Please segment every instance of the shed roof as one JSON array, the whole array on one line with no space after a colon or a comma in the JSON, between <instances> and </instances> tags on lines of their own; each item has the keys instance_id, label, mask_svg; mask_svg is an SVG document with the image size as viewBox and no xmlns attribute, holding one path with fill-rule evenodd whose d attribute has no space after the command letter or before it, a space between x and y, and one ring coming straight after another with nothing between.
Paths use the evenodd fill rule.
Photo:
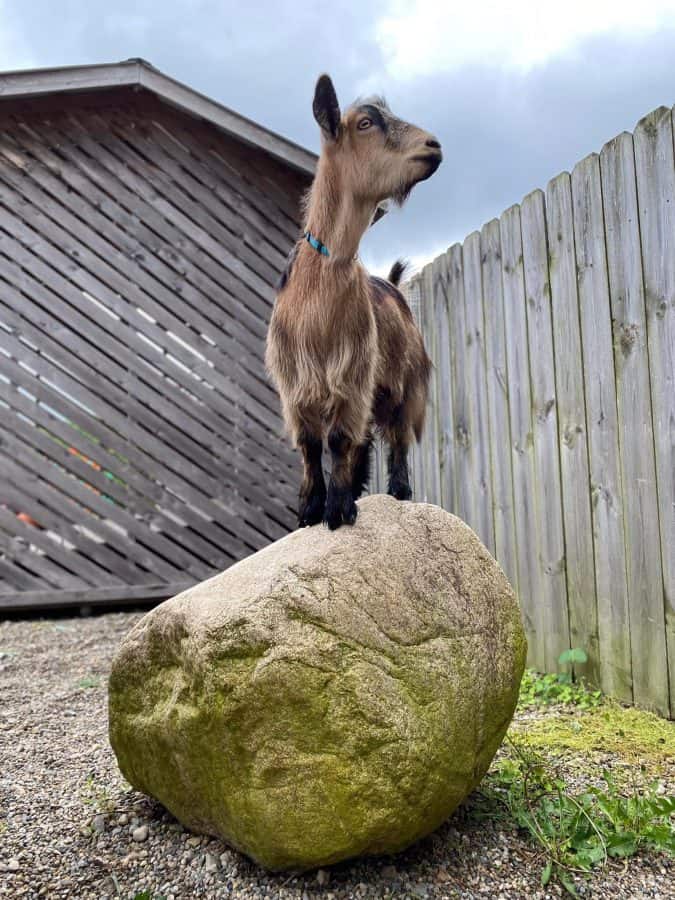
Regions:
<instances>
[{"instance_id":1,"label":"shed roof","mask_svg":"<svg viewBox=\"0 0 675 900\"><path fill-rule=\"evenodd\" d=\"M210 123L230 135L248 144L261 149L300 172L313 176L317 159L315 154L224 106L163 73L142 58L132 58L118 63L25 70L0 73L0 100L25 99L59 93L78 93L125 87L135 87L148 90L164 101L190 115Z\"/></svg>"}]
</instances>

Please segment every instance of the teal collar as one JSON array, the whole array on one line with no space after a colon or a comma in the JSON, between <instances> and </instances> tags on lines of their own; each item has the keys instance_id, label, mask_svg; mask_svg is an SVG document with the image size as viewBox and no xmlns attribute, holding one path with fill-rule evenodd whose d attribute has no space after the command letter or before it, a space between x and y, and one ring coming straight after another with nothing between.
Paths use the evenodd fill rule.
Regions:
<instances>
[{"instance_id":1,"label":"teal collar","mask_svg":"<svg viewBox=\"0 0 675 900\"><path fill-rule=\"evenodd\" d=\"M304 237L313 248L318 252L323 255L327 257L330 255L327 247L319 240L315 237L309 232L305 232Z\"/></svg>"}]
</instances>

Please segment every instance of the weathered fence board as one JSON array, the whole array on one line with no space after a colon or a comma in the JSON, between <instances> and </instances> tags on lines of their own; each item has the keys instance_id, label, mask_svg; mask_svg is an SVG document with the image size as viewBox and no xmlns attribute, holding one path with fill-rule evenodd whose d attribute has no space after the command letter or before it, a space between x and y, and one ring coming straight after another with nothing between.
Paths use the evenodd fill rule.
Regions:
<instances>
[{"instance_id":1,"label":"weathered fence board","mask_svg":"<svg viewBox=\"0 0 675 900\"><path fill-rule=\"evenodd\" d=\"M558 420L562 500L564 524L567 598L571 645L585 649L589 660L580 670L595 683L600 683L597 607L595 579L593 535L590 503L587 431L580 330L570 176L566 172L549 182L546 201L549 237L549 272L551 292Z\"/></svg>"},{"instance_id":2,"label":"weathered fence board","mask_svg":"<svg viewBox=\"0 0 675 900\"><path fill-rule=\"evenodd\" d=\"M601 674L602 682L613 694L627 700L632 699L630 636L626 575L622 488L619 456L613 346L599 164L598 155L592 154L577 165L572 172L572 189L580 317L589 445L590 484L593 517Z\"/></svg>"},{"instance_id":3,"label":"weathered fence board","mask_svg":"<svg viewBox=\"0 0 675 900\"><path fill-rule=\"evenodd\" d=\"M533 664L545 671L546 665L545 640L545 623L539 563L539 537L535 515L536 491L533 442L532 403L530 377L520 209L514 205L503 214L500 221L507 370L507 391L509 402L516 541L519 589L530 655ZM468 485L466 490L475 491L475 487Z\"/></svg>"},{"instance_id":4,"label":"weathered fence board","mask_svg":"<svg viewBox=\"0 0 675 900\"><path fill-rule=\"evenodd\" d=\"M640 121L635 132L635 150L637 165L637 183L645 292L646 312L659 513L669 662L671 714L675 717L675 168L673 154L673 125L671 111L660 107Z\"/></svg>"},{"instance_id":5,"label":"weathered fence board","mask_svg":"<svg viewBox=\"0 0 675 900\"><path fill-rule=\"evenodd\" d=\"M438 425L440 446L439 474L440 478L440 495L437 500L439 504L451 509L455 508L456 489L455 481L454 431L453 408L450 395L452 381L450 375L451 368L448 299L447 287L448 279L448 254L437 257L432 264L432 287L434 347L430 350L437 375L436 392L439 411Z\"/></svg>"},{"instance_id":6,"label":"weathered fence board","mask_svg":"<svg viewBox=\"0 0 675 900\"><path fill-rule=\"evenodd\" d=\"M469 522L491 552L495 551L492 487L488 439L487 395L482 297L482 277L480 251L480 234L474 231L465 241L463 247L465 316L466 330L466 364L465 368L466 396L469 402L468 406L470 443L469 450L471 473L473 521Z\"/></svg>"},{"instance_id":7,"label":"weathered fence board","mask_svg":"<svg viewBox=\"0 0 675 900\"><path fill-rule=\"evenodd\" d=\"M542 592L540 602L544 611L544 640L547 669L555 669L560 654L569 647L569 620L566 599L566 575L559 460L555 378L552 331L548 249L543 192L535 191L524 199L521 208L521 222L523 246L523 260L533 419L533 443L536 492L534 515L535 527L539 537L539 582Z\"/></svg>"},{"instance_id":8,"label":"weathered fence board","mask_svg":"<svg viewBox=\"0 0 675 900\"><path fill-rule=\"evenodd\" d=\"M493 220L484 226L481 233L482 297L485 341L486 397L489 432L488 437L492 486L495 553L514 588L518 590L517 560L508 397L504 310L501 265L501 246L498 220Z\"/></svg>"},{"instance_id":9,"label":"weathered fence board","mask_svg":"<svg viewBox=\"0 0 675 900\"><path fill-rule=\"evenodd\" d=\"M426 266L424 278L415 277L421 327L437 368L430 419L434 424L433 446L426 441L416 456L425 458L415 483L416 496L425 495L433 454L438 452L441 477L440 502L472 525L495 552L519 594L529 645L529 662L544 670L557 670L560 653L573 646L585 649L588 661L577 669L612 695L675 718L675 207L674 110L659 108L638 123L634 136L624 133L549 183L545 193L537 190Z\"/></svg>"},{"instance_id":10,"label":"weathered fence board","mask_svg":"<svg viewBox=\"0 0 675 900\"><path fill-rule=\"evenodd\" d=\"M632 135L624 133L606 145L600 155L611 312L613 326L619 437L624 509L625 545L630 626L633 694L636 704L654 703L661 713L668 712L669 690L658 513L643 281L633 144Z\"/></svg>"}]
</instances>

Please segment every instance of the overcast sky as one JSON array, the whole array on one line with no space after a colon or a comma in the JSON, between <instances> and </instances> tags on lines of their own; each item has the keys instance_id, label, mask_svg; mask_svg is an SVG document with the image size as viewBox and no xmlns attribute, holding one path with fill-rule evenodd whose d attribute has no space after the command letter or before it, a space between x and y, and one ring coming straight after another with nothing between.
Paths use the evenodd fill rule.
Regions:
<instances>
[{"instance_id":1,"label":"overcast sky","mask_svg":"<svg viewBox=\"0 0 675 900\"><path fill-rule=\"evenodd\" d=\"M319 138L310 110L314 81L322 70L331 73L343 106L361 92L384 93L395 113L435 133L443 144L445 160L437 175L417 188L406 207L385 217L367 236L361 249L365 261L379 271L400 254L421 262L473 230L592 151L623 130L632 130L637 120L656 106L675 104L675 0L568 0L563 4L538 1L456 3L443 0L365 0L232 2L223 0L79 0L0 0L0 69L110 62L140 55L171 76L300 143L318 151Z\"/></svg>"}]
</instances>

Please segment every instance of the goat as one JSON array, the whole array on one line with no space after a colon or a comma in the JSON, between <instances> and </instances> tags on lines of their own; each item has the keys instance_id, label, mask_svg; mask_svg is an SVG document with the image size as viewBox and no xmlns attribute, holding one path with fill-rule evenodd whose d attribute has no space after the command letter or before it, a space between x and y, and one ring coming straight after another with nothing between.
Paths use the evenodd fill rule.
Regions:
<instances>
[{"instance_id":1,"label":"goat","mask_svg":"<svg viewBox=\"0 0 675 900\"><path fill-rule=\"evenodd\" d=\"M332 80L325 74L317 80L312 113L321 129L322 147L314 180L306 198L303 235L293 248L279 285L267 337L266 366L279 392L286 426L303 455L304 471L299 500L299 526L325 522L331 530L356 521L356 502L369 479L370 455L375 429L390 444L388 493L401 500L411 499L407 455L413 435L419 442L423 429L431 363L407 303L398 288L405 264L396 262L387 281L370 275L357 257L361 237L377 215L380 204L387 198L402 206L415 185L433 175L442 160L440 143L430 134L395 117L384 100L378 97L355 102L342 116ZM326 434L332 467L327 491L322 466L323 440Z\"/></svg>"}]
</instances>

